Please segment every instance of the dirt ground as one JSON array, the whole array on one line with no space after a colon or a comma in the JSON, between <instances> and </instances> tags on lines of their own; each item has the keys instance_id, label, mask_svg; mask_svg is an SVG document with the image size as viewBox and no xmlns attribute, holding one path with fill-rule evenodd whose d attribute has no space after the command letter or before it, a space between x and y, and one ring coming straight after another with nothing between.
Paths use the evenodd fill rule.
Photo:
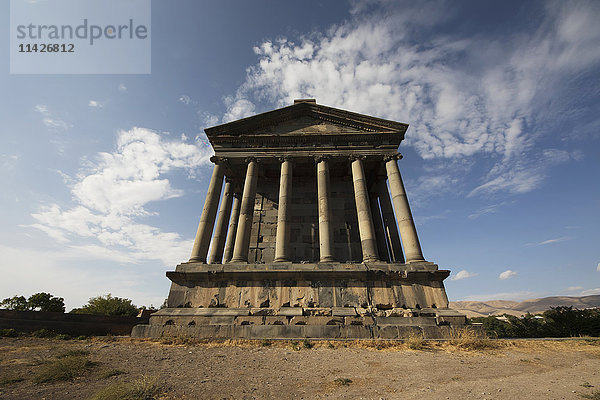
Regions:
<instances>
[{"instance_id":1,"label":"dirt ground","mask_svg":"<svg viewBox=\"0 0 600 400\"><path fill-rule=\"evenodd\" d=\"M95 338L84 340L64 340L22 337L18 338L0 338L0 399L86 399L109 385L119 382L132 382L144 377L155 377L160 386L159 399L307 399L321 398L390 399L578 399L593 395L600 397L600 341L587 340L499 342L498 347L489 349L466 350L449 343L426 342L424 348L412 351L406 344L383 342L249 342L207 343L178 345L126 338ZM84 354L95 364L81 376L65 382L34 383L36 375L43 366L68 351ZM122 374L109 377L111 370L118 370Z\"/></svg>"}]
</instances>

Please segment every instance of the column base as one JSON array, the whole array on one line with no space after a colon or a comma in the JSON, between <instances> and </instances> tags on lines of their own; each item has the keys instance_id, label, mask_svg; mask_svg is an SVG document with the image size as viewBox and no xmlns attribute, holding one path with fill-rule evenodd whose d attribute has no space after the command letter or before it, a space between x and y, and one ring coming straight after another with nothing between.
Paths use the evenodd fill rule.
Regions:
<instances>
[{"instance_id":1,"label":"column base","mask_svg":"<svg viewBox=\"0 0 600 400\"><path fill-rule=\"evenodd\" d=\"M380 262L382 261L375 257L368 257L363 259L363 263L370 262L368 263L375 262Z\"/></svg>"},{"instance_id":2,"label":"column base","mask_svg":"<svg viewBox=\"0 0 600 400\"><path fill-rule=\"evenodd\" d=\"M197 256L195 257L191 257L188 262L189 262L206 263L206 259L202 259L202 258Z\"/></svg>"},{"instance_id":3,"label":"column base","mask_svg":"<svg viewBox=\"0 0 600 400\"><path fill-rule=\"evenodd\" d=\"M323 263L328 262L326 263L336 262L334 258L332 257L326 257L321 259L320 258L319 263Z\"/></svg>"},{"instance_id":4,"label":"column base","mask_svg":"<svg viewBox=\"0 0 600 400\"><path fill-rule=\"evenodd\" d=\"M292 262L289 259L285 258L277 258L272 261L276 263L287 262Z\"/></svg>"}]
</instances>

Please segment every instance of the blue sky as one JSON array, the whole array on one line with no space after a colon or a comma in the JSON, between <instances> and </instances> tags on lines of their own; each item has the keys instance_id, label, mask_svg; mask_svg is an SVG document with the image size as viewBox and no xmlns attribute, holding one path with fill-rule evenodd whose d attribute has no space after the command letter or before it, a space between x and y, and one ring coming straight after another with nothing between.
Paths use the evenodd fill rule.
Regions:
<instances>
[{"instance_id":1,"label":"blue sky","mask_svg":"<svg viewBox=\"0 0 600 400\"><path fill-rule=\"evenodd\" d=\"M445 282L450 300L522 299L553 295L600 294L600 117L600 3L579 1L343 2L209 1L152 1L152 73L148 75L9 75L9 2L0 2L1 23L7 39L0 42L0 185L0 298L46 291L65 298L68 308L80 306L90 297L108 293L133 299L136 304L160 305L168 293L169 283L165 271L188 259L212 168L203 128L291 104L295 98L317 98L317 103L411 124L400 150L405 156L400 163L425 257L453 273Z\"/></svg>"}]
</instances>

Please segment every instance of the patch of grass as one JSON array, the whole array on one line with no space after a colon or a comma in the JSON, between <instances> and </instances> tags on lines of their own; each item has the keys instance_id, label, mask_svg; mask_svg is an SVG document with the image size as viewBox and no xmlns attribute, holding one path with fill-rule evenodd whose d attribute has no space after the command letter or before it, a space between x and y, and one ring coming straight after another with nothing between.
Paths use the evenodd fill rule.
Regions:
<instances>
[{"instance_id":1,"label":"patch of grass","mask_svg":"<svg viewBox=\"0 0 600 400\"><path fill-rule=\"evenodd\" d=\"M335 347L333 343L332 342L328 342L327 345L328 348L331 349L335 349Z\"/></svg>"},{"instance_id":2,"label":"patch of grass","mask_svg":"<svg viewBox=\"0 0 600 400\"><path fill-rule=\"evenodd\" d=\"M18 337L18 333L15 329L11 328L7 328L9 329L0 329L0 337Z\"/></svg>"},{"instance_id":3,"label":"patch of grass","mask_svg":"<svg viewBox=\"0 0 600 400\"><path fill-rule=\"evenodd\" d=\"M350 383L352 383L352 380L348 378L335 378L333 382L338 385L343 386L349 386Z\"/></svg>"},{"instance_id":4,"label":"patch of grass","mask_svg":"<svg viewBox=\"0 0 600 400\"><path fill-rule=\"evenodd\" d=\"M58 334L54 337L57 339L62 340L70 340L72 337L70 335L66 334Z\"/></svg>"},{"instance_id":5,"label":"patch of grass","mask_svg":"<svg viewBox=\"0 0 600 400\"><path fill-rule=\"evenodd\" d=\"M414 350L421 350L427 347L423 336L420 332L419 334L415 333L411 333L405 342L409 349Z\"/></svg>"},{"instance_id":6,"label":"patch of grass","mask_svg":"<svg viewBox=\"0 0 600 400\"><path fill-rule=\"evenodd\" d=\"M106 370L101 373L100 372L100 377L104 379L109 378L115 376L121 375L126 373L127 372L114 368L112 369Z\"/></svg>"},{"instance_id":7,"label":"patch of grass","mask_svg":"<svg viewBox=\"0 0 600 400\"><path fill-rule=\"evenodd\" d=\"M43 328L36 331L32 332L32 336L40 338L53 338L57 336L56 332Z\"/></svg>"},{"instance_id":8,"label":"patch of grass","mask_svg":"<svg viewBox=\"0 0 600 400\"><path fill-rule=\"evenodd\" d=\"M0 379L0 385L7 385L16 383L21 382L25 380L23 377L15 375L16 374L10 374L1 378Z\"/></svg>"},{"instance_id":9,"label":"patch of grass","mask_svg":"<svg viewBox=\"0 0 600 400\"><path fill-rule=\"evenodd\" d=\"M80 355L71 355L51 361L42 365L39 371L35 375L33 379L35 383L42 383L71 380L76 377L86 374L95 364L90 360L88 356Z\"/></svg>"},{"instance_id":10,"label":"patch of grass","mask_svg":"<svg viewBox=\"0 0 600 400\"><path fill-rule=\"evenodd\" d=\"M174 345L196 345L200 343L199 339L183 334L176 335L166 335L162 336L159 340L161 344Z\"/></svg>"},{"instance_id":11,"label":"patch of grass","mask_svg":"<svg viewBox=\"0 0 600 400\"><path fill-rule=\"evenodd\" d=\"M75 356L86 356L90 355L90 351L82 349L72 349L59 354L56 358L63 358Z\"/></svg>"},{"instance_id":12,"label":"patch of grass","mask_svg":"<svg viewBox=\"0 0 600 400\"><path fill-rule=\"evenodd\" d=\"M291 344L292 349L295 351L300 351L301 349L300 345L298 341L292 341Z\"/></svg>"},{"instance_id":13,"label":"patch of grass","mask_svg":"<svg viewBox=\"0 0 600 400\"><path fill-rule=\"evenodd\" d=\"M600 391L595 391L590 394L581 394L581 397L588 399L596 400L600 400Z\"/></svg>"},{"instance_id":14,"label":"patch of grass","mask_svg":"<svg viewBox=\"0 0 600 400\"><path fill-rule=\"evenodd\" d=\"M261 346L264 347L268 347L272 345L272 341L268 339L263 339L261 342Z\"/></svg>"},{"instance_id":15,"label":"patch of grass","mask_svg":"<svg viewBox=\"0 0 600 400\"><path fill-rule=\"evenodd\" d=\"M163 391L163 389L159 382L157 377L142 376L141 378L133 382L123 382L110 385L95 393L89 400L152 400L157 398Z\"/></svg>"},{"instance_id":16,"label":"patch of grass","mask_svg":"<svg viewBox=\"0 0 600 400\"><path fill-rule=\"evenodd\" d=\"M304 339L302 343L304 348L306 349L310 349L314 347L314 344L307 339Z\"/></svg>"},{"instance_id":17,"label":"patch of grass","mask_svg":"<svg viewBox=\"0 0 600 400\"><path fill-rule=\"evenodd\" d=\"M499 347L498 343L488 338L484 333L472 329L465 328L461 329L452 330L451 339L449 342L450 345L463 350L484 350L495 349Z\"/></svg>"}]
</instances>

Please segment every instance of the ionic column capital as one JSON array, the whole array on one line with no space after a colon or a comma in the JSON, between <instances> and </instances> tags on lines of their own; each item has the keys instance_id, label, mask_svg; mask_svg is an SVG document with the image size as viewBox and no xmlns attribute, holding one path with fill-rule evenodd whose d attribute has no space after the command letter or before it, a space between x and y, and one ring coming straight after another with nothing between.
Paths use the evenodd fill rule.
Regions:
<instances>
[{"instance_id":1,"label":"ionic column capital","mask_svg":"<svg viewBox=\"0 0 600 400\"><path fill-rule=\"evenodd\" d=\"M284 156L280 156L276 157L277 160L282 163L288 161L292 161L294 157L290 155L282 155Z\"/></svg>"},{"instance_id":2,"label":"ionic column capital","mask_svg":"<svg viewBox=\"0 0 600 400\"><path fill-rule=\"evenodd\" d=\"M314 155L314 160L317 164L323 161L327 161L331 158L330 157L329 155L316 155L315 157Z\"/></svg>"},{"instance_id":3,"label":"ionic column capital","mask_svg":"<svg viewBox=\"0 0 600 400\"><path fill-rule=\"evenodd\" d=\"M387 162L393 160L399 160L403 158L403 155L400 153L394 153L396 154L387 155L383 157L384 162Z\"/></svg>"},{"instance_id":4,"label":"ionic column capital","mask_svg":"<svg viewBox=\"0 0 600 400\"><path fill-rule=\"evenodd\" d=\"M260 161L255 157L249 157L245 158L245 160L246 164L250 164L252 162L258 163Z\"/></svg>"},{"instance_id":5,"label":"ionic column capital","mask_svg":"<svg viewBox=\"0 0 600 400\"><path fill-rule=\"evenodd\" d=\"M357 154L353 154L348 157L351 162L358 160L362 161L365 160L366 157L363 155Z\"/></svg>"},{"instance_id":6,"label":"ionic column capital","mask_svg":"<svg viewBox=\"0 0 600 400\"><path fill-rule=\"evenodd\" d=\"M215 164L220 164L224 163L228 161L228 158L224 157L217 156L213 156L211 157L210 158L210 162L214 163Z\"/></svg>"}]
</instances>

